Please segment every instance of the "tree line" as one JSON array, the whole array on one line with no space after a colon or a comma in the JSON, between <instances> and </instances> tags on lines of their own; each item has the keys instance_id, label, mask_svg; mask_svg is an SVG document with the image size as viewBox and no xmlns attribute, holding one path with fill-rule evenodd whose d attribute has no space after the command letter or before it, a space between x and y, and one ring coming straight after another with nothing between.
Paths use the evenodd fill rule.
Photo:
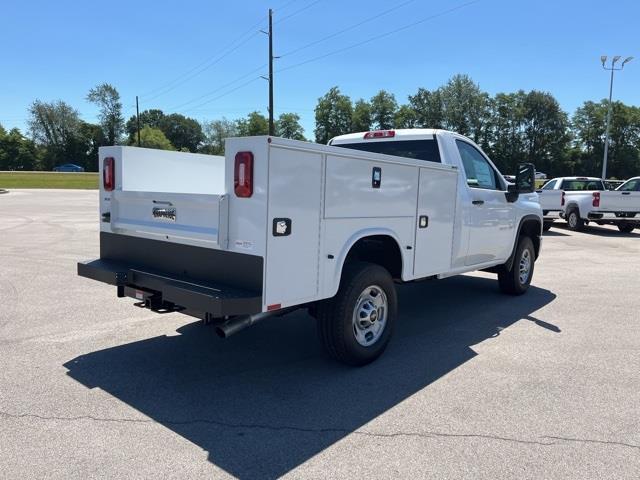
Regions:
<instances>
[{"instance_id":1,"label":"tree line","mask_svg":"<svg viewBox=\"0 0 640 480\"><path fill-rule=\"evenodd\" d=\"M36 100L30 105L28 113L28 131L26 135L16 128L7 131L0 124L0 170L52 170L54 166L66 163L72 163L82 166L88 171L98 171L98 147L113 145L138 145L138 118L134 115L125 121L122 104L119 93L112 85L103 83L87 92L86 101L99 107L98 124L83 121L77 109L62 100L47 102ZM157 108L140 112L140 147L217 154L224 154L224 139L233 136L267 135L268 131L268 119L256 110L243 118L231 120L225 118L202 122L177 113L166 114ZM282 113L275 122L276 135L305 141L299 115L292 113Z\"/></svg>"},{"instance_id":2,"label":"tree line","mask_svg":"<svg viewBox=\"0 0 640 480\"><path fill-rule=\"evenodd\" d=\"M325 143L334 136L352 132L396 128L441 128L455 131L469 137L481 146L504 173L513 173L520 162L533 162L537 169L551 175L599 175L602 162L608 101L585 102L570 117L550 93L534 90L488 95L468 75L455 75L444 85L434 90L420 88L401 105L394 94L382 89L371 98L353 101L336 86L319 98L315 110L315 142ZM100 146L122 144L137 145L137 120L135 115L125 121L119 94L114 86L104 83L87 92L86 100L99 107L98 124L84 122L76 109L62 101L50 102L34 101L29 108L28 135L14 129L8 132L0 126L0 170L50 170L56 165L69 162L78 164L90 171L97 170L97 151ZM217 154L224 154L224 139L233 136L267 135L268 119L257 110L235 121L224 118L201 122L177 113L166 114L157 108L140 112L140 140L143 147ZM625 178L640 174L640 108L614 101L611 124L608 172L612 178ZM282 113L276 121L276 135L304 141L304 132L297 113Z\"/></svg>"},{"instance_id":3,"label":"tree line","mask_svg":"<svg viewBox=\"0 0 640 480\"><path fill-rule=\"evenodd\" d=\"M481 146L503 173L514 173L519 162L533 162L537 169L553 176L570 175L600 175L603 156L608 103L606 99L599 102L585 101L570 118L550 93L535 90L491 95L483 91L468 75L455 75L444 85L434 90L421 88L400 105L392 93L381 90L369 100L359 99L354 102L337 87L331 88L318 102L315 112L316 125L314 134L316 142L325 143L334 136L352 132L376 129L409 128L440 128L454 131L469 137ZM608 172L610 177L626 178L640 174L640 108L614 101L610 133Z\"/></svg>"}]
</instances>

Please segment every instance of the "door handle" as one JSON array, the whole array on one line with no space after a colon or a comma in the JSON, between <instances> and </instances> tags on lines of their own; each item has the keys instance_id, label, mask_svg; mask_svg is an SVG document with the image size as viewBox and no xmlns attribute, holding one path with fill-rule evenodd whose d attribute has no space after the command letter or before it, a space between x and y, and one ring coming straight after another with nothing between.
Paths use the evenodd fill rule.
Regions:
<instances>
[{"instance_id":1,"label":"door handle","mask_svg":"<svg viewBox=\"0 0 640 480\"><path fill-rule=\"evenodd\" d=\"M472 203L474 205L483 205L484 203L484 201L482 200L473 200Z\"/></svg>"}]
</instances>

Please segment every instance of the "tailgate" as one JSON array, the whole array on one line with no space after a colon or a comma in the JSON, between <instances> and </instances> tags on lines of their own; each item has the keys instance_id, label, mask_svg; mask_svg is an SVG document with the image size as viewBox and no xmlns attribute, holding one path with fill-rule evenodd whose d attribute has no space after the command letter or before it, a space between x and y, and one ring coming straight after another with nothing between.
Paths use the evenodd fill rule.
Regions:
<instances>
[{"instance_id":1,"label":"tailgate","mask_svg":"<svg viewBox=\"0 0 640 480\"><path fill-rule=\"evenodd\" d=\"M227 248L228 199L226 195L207 194L124 191L113 191L111 195L109 216L103 216L103 222L110 222L110 232L156 239L160 239L201 246L223 248Z\"/></svg>"},{"instance_id":2,"label":"tailgate","mask_svg":"<svg viewBox=\"0 0 640 480\"><path fill-rule=\"evenodd\" d=\"M608 212L640 212L640 192L626 191L609 191L605 192L601 192L601 198L599 211Z\"/></svg>"}]
</instances>

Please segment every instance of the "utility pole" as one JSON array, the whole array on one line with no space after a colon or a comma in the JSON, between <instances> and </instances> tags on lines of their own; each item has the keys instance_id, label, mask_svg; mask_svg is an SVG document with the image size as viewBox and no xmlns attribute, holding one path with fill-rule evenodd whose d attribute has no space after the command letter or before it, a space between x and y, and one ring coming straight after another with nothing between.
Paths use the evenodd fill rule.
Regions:
<instances>
[{"instance_id":1,"label":"utility pole","mask_svg":"<svg viewBox=\"0 0 640 480\"><path fill-rule=\"evenodd\" d=\"M615 68L615 65L621 57L615 55L612 59L610 68L605 66L607 55L602 55L601 60L603 69L610 71L610 85L608 105L605 140L602 173L602 178L606 179L608 157L609 139L610 125L612 110L612 92L614 76L614 72L623 69L625 64L632 60L634 57L627 57L622 63L619 68Z\"/></svg>"},{"instance_id":2,"label":"utility pole","mask_svg":"<svg viewBox=\"0 0 640 480\"><path fill-rule=\"evenodd\" d=\"M275 135L274 116L273 95L273 37L272 14L272 9L269 9L269 29L268 33L269 45L269 109L269 135Z\"/></svg>"},{"instance_id":3,"label":"utility pole","mask_svg":"<svg viewBox=\"0 0 640 480\"><path fill-rule=\"evenodd\" d=\"M136 94L136 111L137 131L137 139L138 147L141 147L140 127L139 106L138 97Z\"/></svg>"}]
</instances>

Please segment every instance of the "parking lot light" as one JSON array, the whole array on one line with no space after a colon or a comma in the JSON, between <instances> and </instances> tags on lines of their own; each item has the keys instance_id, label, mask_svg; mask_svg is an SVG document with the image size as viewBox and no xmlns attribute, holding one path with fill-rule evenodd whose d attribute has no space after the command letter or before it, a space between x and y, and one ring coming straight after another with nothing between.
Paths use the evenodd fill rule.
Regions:
<instances>
[{"instance_id":1,"label":"parking lot light","mask_svg":"<svg viewBox=\"0 0 640 480\"><path fill-rule=\"evenodd\" d=\"M606 66L607 55L603 55L600 57L602 64L602 68L611 72L610 75L610 86L607 115L605 141L603 161L602 174L602 179L605 180L606 176L608 156L609 138L610 124L612 108L612 93L614 72L623 69L626 63L630 62L634 58L631 56L627 57L616 69L615 64L620 60L621 56L619 55L614 56L611 61L610 67Z\"/></svg>"}]
</instances>

